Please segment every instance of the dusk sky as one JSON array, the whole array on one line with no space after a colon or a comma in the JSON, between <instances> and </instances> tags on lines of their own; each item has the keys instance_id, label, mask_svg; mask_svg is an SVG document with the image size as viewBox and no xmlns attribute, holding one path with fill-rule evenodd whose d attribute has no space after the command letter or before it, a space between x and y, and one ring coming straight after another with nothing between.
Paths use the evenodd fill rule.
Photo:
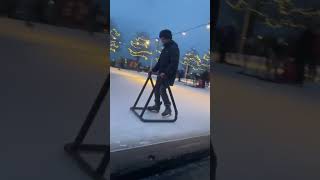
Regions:
<instances>
[{"instance_id":1,"label":"dusk sky","mask_svg":"<svg viewBox=\"0 0 320 180\"><path fill-rule=\"evenodd\" d=\"M173 33L183 31L198 25L208 23L210 20L210 0L110 0L110 11L111 20L116 26L120 30L123 41L126 42L134 38L137 32L147 32L152 38L156 38L162 29L170 29ZM181 52L181 57L188 50L191 48L195 48L201 55L209 50L210 46L210 32L204 27L190 31L186 36L178 35L174 36L173 38L179 45ZM122 51L125 56L129 56L126 53L126 47L122 47Z\"/></svg>"}]
</instances>

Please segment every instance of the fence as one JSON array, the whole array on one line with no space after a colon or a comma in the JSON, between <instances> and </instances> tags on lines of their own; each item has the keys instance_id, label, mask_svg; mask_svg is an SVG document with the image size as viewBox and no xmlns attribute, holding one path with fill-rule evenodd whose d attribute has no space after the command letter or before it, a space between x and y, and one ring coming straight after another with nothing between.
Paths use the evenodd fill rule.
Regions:
<instances>
[{"instance_id":1,"label":"fence","mask_svg":"<svg viewBox=\"0 0 320 180\"><path fill-rule=\"evenodd\" d=\"M276 75L280 75L279 76L283 75L286 71L291 71L285 68L289 68L288 64L292 64L293 60L293 58L289 58L285 59L280 62L277 62L277 66L273 65L269 58L263 57L248 55L233 53L227 53L226 56L226 60L225 58L226 63L237 66L242 67L242 72L246 74L263 78L274 78L274 76L272 73L273 69L276 69ZM320 81L320 68L318 65L316 68L317 76L315 77L315 81ZM306 75L305 73L306 78L310 78L310 71L307 65L306 67ZM217 57L220 55L216 54L216 58L219 59Z\"/></svg>"}]
</instances>

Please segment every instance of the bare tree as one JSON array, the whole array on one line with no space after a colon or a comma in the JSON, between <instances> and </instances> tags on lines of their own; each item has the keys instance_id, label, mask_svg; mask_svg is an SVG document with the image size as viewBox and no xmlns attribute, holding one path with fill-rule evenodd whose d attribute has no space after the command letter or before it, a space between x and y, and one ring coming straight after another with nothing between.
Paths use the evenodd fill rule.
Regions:
<instances>
[{"instance_id":1,"label":"bare tree","mask_svg":"<svg viewBox=\"0 0 320 180\"><path fill-rule=\"evenodd\" d=\"M313 7L307 8L303 8L299 7L291 0L225 0L226 3L233 9L244 13L244 20L240 43L239 48L239 52L242 53L247 35L248 30L251 23L249 22L253 21L253 17L259 22L269 27L274 28L280 28L284 27L293 28L306 28L316 17L320 17L320 12L319 8Z\"/></svg>"}]
</instances>

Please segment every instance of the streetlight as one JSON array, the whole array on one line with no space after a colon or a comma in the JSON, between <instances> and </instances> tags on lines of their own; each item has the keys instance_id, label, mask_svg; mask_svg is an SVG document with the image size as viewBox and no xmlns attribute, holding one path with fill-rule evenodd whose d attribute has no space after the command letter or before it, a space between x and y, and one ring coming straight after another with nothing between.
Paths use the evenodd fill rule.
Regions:
<instances>
[{"instance_id":1,"label":"streetlight","mask_svg":"<svg viewBox=\"0 0 320 180\"><path fill-rule=\"evenodd\" d=\"M210 28L210 24L207 24L206 27L209 31Z\"/></svg>"},{"instance_id":2,"label":"streetlight","mask_svg":"<svg viewBox=\"0 0 320 180\"><path fill-rule=\"evenodd\" d=\"M182 35L185 36L186 36L187 33L186 32L182 32Z\"/></svg>"}]
</instances>

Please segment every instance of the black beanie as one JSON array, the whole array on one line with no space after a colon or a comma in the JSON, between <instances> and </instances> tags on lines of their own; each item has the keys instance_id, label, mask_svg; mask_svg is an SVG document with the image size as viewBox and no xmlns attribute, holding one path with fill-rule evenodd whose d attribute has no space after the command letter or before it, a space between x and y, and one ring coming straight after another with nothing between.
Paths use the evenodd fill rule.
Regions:
<instances>
[{"instance_id":1,"label":"black beanie","mask_svg":"<svg viewBox=\"0 0 320 180\"><path fill-rule=\"evenodd\" d=\"M159 35L159 38L163 38L161 37L168 39L172 39L172 34L170 30L166 29L164 30L162 30Z\"/></svg>"}]
</instances>

